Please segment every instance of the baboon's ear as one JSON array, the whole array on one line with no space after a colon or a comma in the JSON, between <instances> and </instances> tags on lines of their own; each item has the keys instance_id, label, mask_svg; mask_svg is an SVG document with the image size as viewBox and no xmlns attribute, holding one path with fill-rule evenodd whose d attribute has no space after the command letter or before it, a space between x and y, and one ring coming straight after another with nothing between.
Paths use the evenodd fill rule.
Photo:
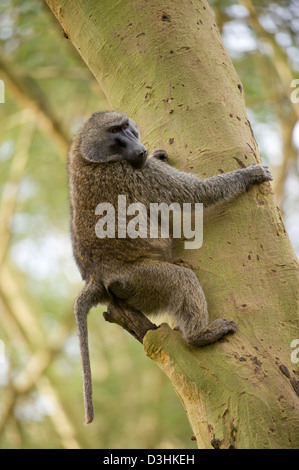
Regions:
<instances>
[{"instance_id":1,"label":"baboon's ear","mask_svg":"<svg viewBox=\"0 0 299 470\"><path fill-rule=\"evenodd\" d=\"M84 146L81 147L82 156L87 160L92 162L99 163L113 162L117 161L121 159L121 157L117 155L110 155L108 156L103 153L103 150L100 144L93 143L92 145L88 146L88 148L84 148Z\"/></svg>"}]
</instances>

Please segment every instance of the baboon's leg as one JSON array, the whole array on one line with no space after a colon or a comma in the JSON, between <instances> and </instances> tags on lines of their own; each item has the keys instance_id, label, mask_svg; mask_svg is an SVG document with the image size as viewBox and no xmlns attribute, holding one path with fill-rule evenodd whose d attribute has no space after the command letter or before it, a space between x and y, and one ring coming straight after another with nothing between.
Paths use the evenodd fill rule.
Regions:
<instances>
[{"instance_id":1,"label":"baboon's leg","mask_svg":"<svg viewBox=\"0 0 299 470\"><path fill-rule=\"evenodd\" d=\"M110 284L109 288L112 294L126 301L127 305L141 311L146 314L153 314L162 311L167 311L175 317L179 329L187 342L195 345L202 346L216 341L225 334L231 331L236 331L237 327L235 323L224 319L217 319L209 324L207 304L202 288L194 272L190 269L166 262L147 260L134 264L132 271L126 268L122 271L120 277Z\"/></svg>"}]
</instances>

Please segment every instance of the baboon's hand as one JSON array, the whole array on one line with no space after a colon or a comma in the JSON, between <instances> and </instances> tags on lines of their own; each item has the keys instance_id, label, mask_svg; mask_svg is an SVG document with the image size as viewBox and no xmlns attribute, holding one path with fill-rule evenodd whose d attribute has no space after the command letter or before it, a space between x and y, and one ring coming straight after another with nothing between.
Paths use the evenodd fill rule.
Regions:
<instances>
[{"instance_id":1,"label":"baboon's hand","mask_svg":"<svg viewBox=\"0 0 299 470\"><path fill-rule=\"evenodd\" d=\"M162 161L168 162L168 156L166 151L161 149L157 149L159 150L154 150L149 157L150 158L155 158Z\"/></svg>"},{"instance_id":2,"label":"baboon's hand","mask_svg":"<svg viewBox=\"0 0 299 470\"><path fill-rule=\"evenodd\" d=\"M250 175L250 183L252 184L256 183L258 184L262 183L266 181L272 181L273 179L272 175L268 167L269 166L261 165L257 165L252 164L246 169L249 173Z\"/></svg>"}]
</instances>

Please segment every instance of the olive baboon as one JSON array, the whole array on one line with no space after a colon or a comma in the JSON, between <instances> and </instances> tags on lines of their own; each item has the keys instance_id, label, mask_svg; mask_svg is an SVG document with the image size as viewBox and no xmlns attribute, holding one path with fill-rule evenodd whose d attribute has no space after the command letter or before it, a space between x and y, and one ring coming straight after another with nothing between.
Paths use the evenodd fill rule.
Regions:
<instances>
[{"instance_id":1,"label":"olive baboon","mask_svg":"<svg viewBox=\"0 0 299 470\"><path fill-rule=\"evenodd\" d=\"M226 333L236 331L236 323L223 319L217 319L209 324L207 304L200 284L194 272L183 265L174 264L172 238L141 238L119 237L99 239L94 231L98 218L94 210L100 202L108 202L117 208L118 195L125 195L128 203L140 202L147 207L152 203L202 203L206 207L221 201L228 201L244 192L253 184L271 180L271 174L266 166L256 165L200 180L196 175L176 170L164 161L167 157L165 151L155 151L148 159L146 148L141 144L135 123L124 114L113 112L93 113L73 141L69 155L69 177L72 220L72 237L74 256L85 284L75 303L75 310L82 360L86 421L91 422L93 418L92 389L88 343L87 316L90 309L99 303L107 303L114 298L122 299L129 306L150 315L165 310L174 316L179 329L187 342L200 346L216 341Z\"/></svg>"}]
</instances>

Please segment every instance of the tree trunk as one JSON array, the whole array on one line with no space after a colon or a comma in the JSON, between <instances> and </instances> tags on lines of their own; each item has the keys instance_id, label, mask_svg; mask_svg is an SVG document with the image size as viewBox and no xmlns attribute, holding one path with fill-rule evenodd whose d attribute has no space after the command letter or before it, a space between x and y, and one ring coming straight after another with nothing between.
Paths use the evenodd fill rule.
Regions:
<instances>
[{"instance_id":1,"label":"tree trunk","mask_svg":"<svg viewBox=\"0 0 299 470\"><path fill-rule=\"evenodd\" d=\"M204 222L204 241L201 250L185 250L183 258L192 263L206 294L211 319L225 317L238 322L239 331L221 342L202 348L189 347L178 334L166 325L147 333L143 341L146 354L158 364L170 379L185 408L200 448L296 448L299 443L299 367L291 361L291 341L298 337L298 264L278 209L275 205L270 184L266 183L252 189L234 201L206 214ZM257 146L246 112L243 88L224 47L208 3L204 0L191 1L185 0L138 0L69 2L65 0L46 0L66 33L102 87L113 107L132 116L140 126L143 143L150 149L165 148L170 156L170 164L206 177L222 172L230 171L261 161Z\"/></svg>"}]
</instances>

